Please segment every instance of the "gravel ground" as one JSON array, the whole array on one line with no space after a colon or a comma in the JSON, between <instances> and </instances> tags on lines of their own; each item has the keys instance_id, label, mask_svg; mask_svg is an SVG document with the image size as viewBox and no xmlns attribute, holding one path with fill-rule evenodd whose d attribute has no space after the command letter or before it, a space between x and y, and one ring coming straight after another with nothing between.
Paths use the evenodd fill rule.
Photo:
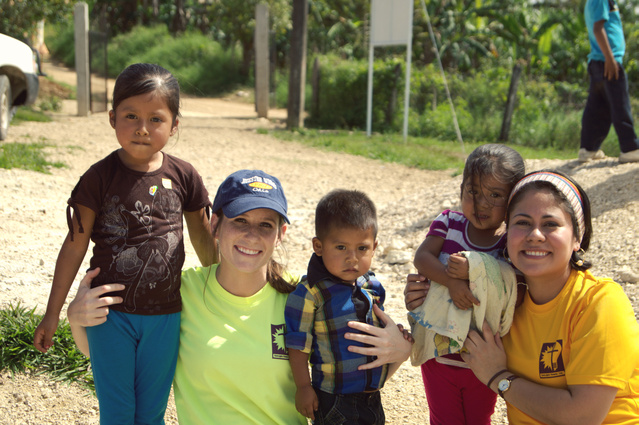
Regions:
<instances>
[{"instance_id":1,"label":"gravel ground","mask_svg":"<svg viewBox=\"0 0 639 425\"><path fill-rule=\"evenodd\" d=\"M388 291L387 310L395 320L406 323L402 292L406 274L413 271L411 263L414 251L422 241L430 221L444 208L457 208L460 177L446 171L424 171L343 154L323 152L292 143L279 141L256 130L282 126L286 111L271 111L268 119L257 119L252 105L217 99L184 99L179 137L164 150L191 162L201 174L212 196L223 177L240 168L260 168L279 177L286 189L292 222L285 240L285 256L289 269L303 274L310 255L314 208L321 196L333 188L354 188L365 191L378 205L380 226L379 247L373 266ZM52 123L25 123L11 127L7 143L47 141L49 159L63 161L68 167L46 174L14 169L0 169L0 245L5 257L0 262L0 307L19 302L42 312L45 308L58 251L67 232L65 216L66 201L79 176L91 165L118 147L106 113L98 113L85 118L77 117L74 101L64 101L62 112L55 114ZM639 164L618 164L616 157L582 165L575 161L545 160L528 161L528 169L555 168L570 174L586 188L592 200L595 235L587 258L594 262L594 274L612 277L623 286L635 309L635 315L639 314L639 244ZM20 375L13 377L4 370L0 374L0 424L97 424L99 415L96 398L79 386L54 383L45 376ZM406 362L382 391L388 424L428 424L428 411L419 370ZM74 75L48 63L45 71L58 80L74 83ZM504 405L500 400L493 418L495 424L507 424ZM188 241L185 267L197 265L197 259ZM166 417L166 424L178 424L172 398ZM88 267L88 255L82 268Z\"/></svg>"}]
</instances>

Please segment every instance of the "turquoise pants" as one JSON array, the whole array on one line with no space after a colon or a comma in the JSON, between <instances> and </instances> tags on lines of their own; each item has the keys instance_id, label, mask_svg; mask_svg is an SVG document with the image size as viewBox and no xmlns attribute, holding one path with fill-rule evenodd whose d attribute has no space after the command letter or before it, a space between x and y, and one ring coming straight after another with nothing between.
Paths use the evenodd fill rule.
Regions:
<instances>
[{"instance_id":1,"label":"turquoise pants","mask_svg":"<svg viewBox=\"0 0 639 425\"><path fill-rule=\"evenodd\" d=\"M87 328L90 356L97 396L99 403L101 425L140 425L145 424L164 425L164 417L177 360L179 341L180 313L152 316L129 314L111 310L105 323L97 326Z\"/></svg>"}]
</instances>

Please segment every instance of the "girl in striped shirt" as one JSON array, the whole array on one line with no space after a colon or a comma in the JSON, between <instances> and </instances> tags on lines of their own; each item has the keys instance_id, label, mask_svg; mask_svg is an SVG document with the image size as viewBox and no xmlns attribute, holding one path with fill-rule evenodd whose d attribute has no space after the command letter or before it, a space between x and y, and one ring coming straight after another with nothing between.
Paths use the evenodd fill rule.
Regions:
<instances>
[{"instance_id":1,"label":"girl in striped shirt","mask_svg":"<svg viewBox=\"0 0 639 425\"><path fill-rule=\"evenodd\" d=\"M525 165L522 156L514 150L502 144L486 144L475 149L468 157L465 165L461 187L461 212L445 210L433 221L425 239L416 252L414 264L421 276L448 288L451 301L457 307L464 310L480 304L469 288L467 259L458 253L462 251L480 251L500 259L506 242L506 232L505 217L508 197L513 187L525 174ZM434 358L420 365L429 408L431 425L461 425L466 424L489 425L496 401L496 394L477 379L457 352Z\"/></svg>"}]
</instances>

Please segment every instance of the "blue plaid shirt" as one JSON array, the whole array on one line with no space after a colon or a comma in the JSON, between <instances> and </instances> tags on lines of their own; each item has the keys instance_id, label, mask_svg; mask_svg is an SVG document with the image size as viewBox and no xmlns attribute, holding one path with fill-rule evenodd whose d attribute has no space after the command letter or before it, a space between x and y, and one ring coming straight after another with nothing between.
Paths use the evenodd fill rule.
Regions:
<instances>
[{"instance_id":1,"label":"blue plaid shirt","mask_svg":"<svg viewBox=\"0 0 639 425\"><path fill-rule=\"evenodd\" d=\"M356 285L341 282L338 278L329 273L320 257L313 254L308 266L308 273L288 297L285 312L287 330L286 337L286 348L296 349L310 354L310 358L313 386L325 392L335 394L348 394L381 389L387 376L388 365L362 371L358 370L358 366L374 361L374 357L366 356L348 351L348 345L364 345L344 338L346 332L358 333L355 329L348 327L348 321L359 321L355 305L366 304L365 311L366 323L380 327L379 319L373 314L372 305L376 302L381 308L385 297L385 290L371 271L357 279Z\"/></svg>"}]
</instances>

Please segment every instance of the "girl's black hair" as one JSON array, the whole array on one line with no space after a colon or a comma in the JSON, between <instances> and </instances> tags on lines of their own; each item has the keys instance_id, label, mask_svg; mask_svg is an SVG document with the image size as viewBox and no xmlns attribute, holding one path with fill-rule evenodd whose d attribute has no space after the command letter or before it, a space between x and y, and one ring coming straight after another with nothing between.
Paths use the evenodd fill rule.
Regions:
<instances>
[{"instance_id":1,"label":"girl's black hair","mask_svg":"<svg viewBox=\"0 0 639 425\"><path fill-rule=\"evenodd\" d=\"M477 176L481 180L482 177L490 176L502 183L507 185L511 188L525 175L525 164L523 159L519 153L513 149L503 144L485 144L478 147L471 152L466 161L463 173L461 188L461 196L463 196L464 185L468 182L472 182L473 177Z\"/></svg>"},{"instance_id":2,"label":"girl's black hair","mask_svg":"<svg viewBox=\"0 0 639 425\"><path fill-rule=\"evenodd\" d=\"M580 243L581 252L573 252L570 262L572 268L577 270L584 271L592 267L592 262L583 259L583 254L588 250L593 231L591 217L591 205L587 194L581 186L573 179L564 173L554 170L542 170L562 176L576 187L581 198L584 218L584 231L582 239ZM554 185L547 181L533 181L521 187L509 202L506 215L506 222L508 223L513 208L522 198L528 192L534 190L547 190L551 192L557 201L570 216L574 234L578 235L579 224L572 206L564 194Z\"/></svg>"},{"instance_id":3,"label":"girl's black hair","mask_svg":"<svg viewBox=\"0 0 639 425\"><path fill-rule=\"evenodd\" d=\"M112 107L114 112L121 102L128 98L139 95L154 92L165 100L173 117L173 125L175 122L176 118L180 116L180 90L178 81L169 71L159 65L147 63L137 63L129 66L120 73L116 80L113 92Z\"/></svg>"}]
</instances>

